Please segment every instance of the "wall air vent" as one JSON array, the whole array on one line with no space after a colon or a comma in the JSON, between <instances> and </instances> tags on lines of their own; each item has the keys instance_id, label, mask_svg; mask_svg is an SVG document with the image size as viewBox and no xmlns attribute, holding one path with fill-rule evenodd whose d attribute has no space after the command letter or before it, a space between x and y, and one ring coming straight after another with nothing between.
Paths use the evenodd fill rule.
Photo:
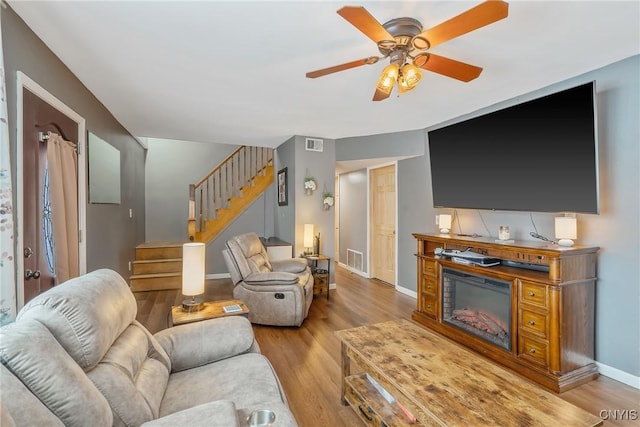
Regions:
<instances>
[{"instance_id":1,"label":"wall air vent","mask_svg":"<svg viewBox=\"0 0 640 427\"><path fill-rule=\"evenodd\" d=\"M311 138L306 138L305 141L305 147L307 151L323 152L323 139Z\"/></svg>"},{"instance_id":2,"label":"wall air vent","mask_svg":"<svg viewBox=\"0 0 640 427\"><path fill-rule=\"evenodd\" d=\"M360 252L347 248L347 265L353 269L362 272L363 270L363 256L362 252Z\"/></svg>"}]
</instances>

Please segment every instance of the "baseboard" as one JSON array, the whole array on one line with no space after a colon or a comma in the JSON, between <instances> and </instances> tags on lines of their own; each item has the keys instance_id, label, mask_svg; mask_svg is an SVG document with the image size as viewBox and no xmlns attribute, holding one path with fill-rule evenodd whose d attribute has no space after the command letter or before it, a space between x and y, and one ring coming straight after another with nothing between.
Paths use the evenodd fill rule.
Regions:
<instances>
[{"instance_id":1,"label":"baseboard","mask_svg":"<svg viewBox=\"0 0 640 427\"><path fill-rule=\"evenodd\" d=\"M412 298L417 300L417 292L400 286L397 286L395 287L396 291L397 291L405 295L412 297Z\"/></svg>"},{"instance_id":2,"label":"baseboard","mask_svg":"<svg viewBox=\"0 0 640 427\"><path fill-rule=\"evenodd\" d=\"M219 273L215 274L207 274L205 275L205 279L223 279L230 278L230 274L228 273Z\"/></svg>"},{"instance_id":3,"label":"baseboard","mask_svg":"<svg viewBox=\"0 0 640 427\"><path fill-rule=\"evenodd\" d=\"M597 366L600 374L608 377L615 380L623 383L637 389L640 389L640 377L628 373L618 369L601 363L596 361Z\"/></svg>"},{"instance_id":4,"label":"baseboard","mask_svg":"<svg viewBox=\"0 0 640 427\"><path fill-rule=\"evenodd\" d=\"M370 277L368 273L361 271L355 269L347 265L340 262L338 262L339 266L362 277L365 278L369 279Z\"/></svg>"}]
</instances>

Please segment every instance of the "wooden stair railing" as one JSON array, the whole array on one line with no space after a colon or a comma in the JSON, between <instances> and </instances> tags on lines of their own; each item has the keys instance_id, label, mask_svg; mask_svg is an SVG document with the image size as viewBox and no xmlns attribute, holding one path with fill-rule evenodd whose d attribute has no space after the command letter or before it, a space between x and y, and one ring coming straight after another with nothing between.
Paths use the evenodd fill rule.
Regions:
<instances>
[{"instance_id":1,"label":"wooden stair railing","mask_svg":"<svg viewBox=\"0 0 640 427\"><path fill-rule=\"evenodd\" d=\"M188 237L190 241L208 242L212 240L224 229L274 182L273 160L273 149L264 147L257 147L241 146L231 154L197 183L189 185Z\"/></svg>"}]
</instances>

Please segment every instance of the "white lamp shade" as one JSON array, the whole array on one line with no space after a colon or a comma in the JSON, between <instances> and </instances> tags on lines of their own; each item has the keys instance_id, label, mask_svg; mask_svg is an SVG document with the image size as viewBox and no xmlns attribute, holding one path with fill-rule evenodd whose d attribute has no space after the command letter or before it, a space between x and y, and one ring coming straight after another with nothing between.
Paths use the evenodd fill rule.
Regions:
<instances>
[{"instance_id":1,"label":"white lamp shade","mask_svg":"<svg viewBox=\"0 0 640 427\"><path fill-rule=\"evenodd\" d=\"M555 217L555 237L559 239L577 239L577 222L576 218L570 217Z\"/></svg>"},{"instance_id":2,"label":"white lamp shade","mask_svg":"<svg viewBox=\"0 0 640 427\"><path fill-rule=\"evenodd\" d=\"M186 296L192 296L204 293L205 289L205 243L187 243L183 245L183 249L182 288L182 294Z\"/></svg>"},{"instance_id":3,"label":"white lamp shade","mask_svg":"<svg viewBox=\"0 0 640 427\"><path fill-rule=\"evenodd\" d=\"M314 224L304 224L303 245L305 248L309 248L313 247L314 228Z\"/></svg>"},{"instance_id":4,"label":"white lamp shade","mask_svg":"<svg viewBox=\"0 0 640 427\"><path fill-rule=\"evenodd\" d=\"M451 223L452 219L451 215L447 214L440 214L438 217L438 222L440 230L444 233L448 232L451 227Z\"/></svg>"}]
</instances>

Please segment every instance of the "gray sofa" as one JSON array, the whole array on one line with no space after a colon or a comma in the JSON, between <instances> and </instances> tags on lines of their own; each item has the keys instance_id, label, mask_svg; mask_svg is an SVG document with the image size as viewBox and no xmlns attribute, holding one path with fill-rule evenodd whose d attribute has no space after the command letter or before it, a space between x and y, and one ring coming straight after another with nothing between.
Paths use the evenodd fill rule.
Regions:
<instances>
[{"instance_id":1,"label":"gray sofa","mask_svg":"<svg viewBox=\"0 0 640 427\"><path fill-rule=\"evenodd\" d=\"M313 299L313 289L314 279L306 260L301 258L297 258L275 261L270 261L266 250L256 233L246 233L235 237L226 242L226 248L222 251L225 262L234 286L233 291L234 298L243 300L250 310L249 319L252 323L279 326L300 326L307 316Z\"/></svg>"},{"instance_id":2,"label":"gray sofa","mask_svg":"<svg viewBox=\"0 0 640 427\"><path fill-rule=\"evenodd\" d=\"M0 426L143 426L147 427L178 426L243 426L251 412L260 409L271 409L276 415L275 426L296 426L277 376L268 360L260 353L248 319L236 316L197 322L166 329L152 335L136 320L137 304L126 282L114 271L103 269L66 282L33 299L18 314L15 322L0 328Z\"/></svg>"}]
</instances>

